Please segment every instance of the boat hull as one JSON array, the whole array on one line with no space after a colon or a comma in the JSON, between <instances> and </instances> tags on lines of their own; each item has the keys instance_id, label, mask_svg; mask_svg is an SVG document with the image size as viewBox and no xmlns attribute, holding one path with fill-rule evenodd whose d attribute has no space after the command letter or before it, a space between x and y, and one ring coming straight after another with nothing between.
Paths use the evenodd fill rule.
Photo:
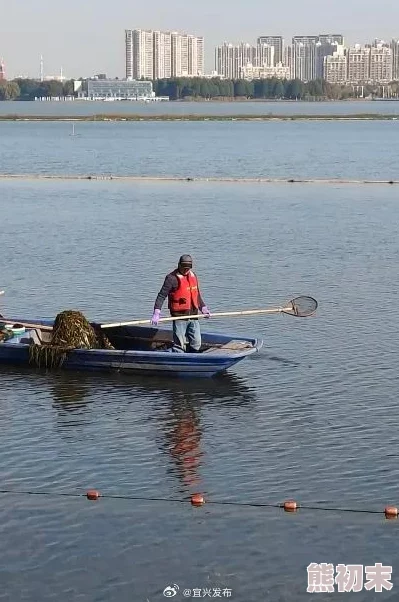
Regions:
<instances>
[{"instance_id":1,"label":"boat hull","mask_svg":"<svg viewBox=\"0 0 399 602\"><path fill-rule=\"evenodd\" d=\"M126 347L126 340L146 341L142 349L78 349L68 352L62 367L63 369L108 372L140 373L182 377L210 377L227 370L248 356L258 351L262 346L263 340L210 333L203 333L202 340L208 347L203 353L183 353L173 352L170 348L166 350L146 350L149 346L149 341L153 344L160 340L172 341L171 330L135 326L115 329L109 333L110 340L121 340ZM29 346L34 334L39 329L29 329L23 334L0 344L0 364L29 365ZM53 325L51 320L21 320L19 321L45 325Z\"/></svg>"}]
</instances>

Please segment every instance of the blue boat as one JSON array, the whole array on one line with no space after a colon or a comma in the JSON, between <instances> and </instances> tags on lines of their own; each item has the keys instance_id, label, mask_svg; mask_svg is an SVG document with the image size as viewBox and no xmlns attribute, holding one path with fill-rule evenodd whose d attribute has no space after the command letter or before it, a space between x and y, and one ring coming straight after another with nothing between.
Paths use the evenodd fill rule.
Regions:
<instances>
[{"instance_id":1,"label":"blue boat","mask_svg":"<svg viewBox=\"0 0 399 602\"><path fill-rule=\"evenodd\" d=\"M119 326L107 329L107 337L115 349L75 349L68 351L62 369L110 372L143 373L182 377L210 377L225 371L261 348L263 344L261 339L211 333L202 333L202 345L200 353L180 353L172 351L172 331L167 329L138 326ZM5 341L0 342L0 364L29 365L29 350L31 343L41 344L51 342L53 320L15 320L15 323L26 325L25 331ZM28 327L31 323L35 327Z\"/></svg>"}]
</instances>

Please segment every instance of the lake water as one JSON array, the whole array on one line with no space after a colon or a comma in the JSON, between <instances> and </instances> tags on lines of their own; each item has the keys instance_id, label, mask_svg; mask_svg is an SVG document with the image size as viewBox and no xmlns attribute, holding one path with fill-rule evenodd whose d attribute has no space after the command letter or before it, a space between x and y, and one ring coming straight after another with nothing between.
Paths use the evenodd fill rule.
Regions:
<instances>
[{"instance_id":1,"label":"lake water","mask_svg":"<svg viewBox=\"0 0 399 602\"><path fill-rule=\"evenodd\" d=\"M154 300L165 276L182 253L192 252L206 302L214 312L275 306L299 294L310 294L320 302L316 318L303 319L281 316L212 319L201 325L206 330L263 337L264 349L221 377L209 380L178 381L165 378L115 375L111 376L1 368L0 438L0 490L16 492L0 494L0 600L162 601L165 586L180 585L174 600L184 600L183 589L229 588L232 600L243 602L306 600L308 563L392 565L393 591L379 594L362 590L356 600L396 600L398 583L397 521L386 521L384 515L303 510L291 515L275 507L244 506L250 503L278 504L292 497L306 506L382 511L387 504L398 505L399 447L396 418L398 391L396 316L399 204L395 185L275 184L211 182L41 181L19 178L0 181L2 228L1 312L6 316L49 317L65 309L79 309L92 320L150 318ZM268 124L183 123L135 124L78 124L78 136L71 138L65 123L0 123L0 173L27 174L61 174L102 173L244 177L256 173L304 177L394 178L398 148L396 122L338 123ZM196 509L180 502L199 490L211 503ZM82 495L92 486L108 497L90 503ZM45 492L49 495L25 495L23 491Z\"/></svg>"},{"instance_id":2,"label":"lake water","mask_svg":"<svg viewBox=\"0 0 399 602\"><path fill-rule=\"evenodd\" d=\"M128 176L270 178L299 178L398 179L397 158L399 154L399 121L322 121L290 122L109 122L101 123L91 122L77 123L73 132L70 122L0 122L0 174L109 175Z\"/></svg>"}]
</instances>

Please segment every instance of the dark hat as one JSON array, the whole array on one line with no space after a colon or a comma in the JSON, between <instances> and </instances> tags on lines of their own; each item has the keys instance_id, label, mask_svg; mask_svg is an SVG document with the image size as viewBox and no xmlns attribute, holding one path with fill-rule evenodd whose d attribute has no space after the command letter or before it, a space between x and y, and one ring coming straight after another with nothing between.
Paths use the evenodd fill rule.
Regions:
<instances>
[{"instance_id":1,"label":"dark hat","mask_svg":"<svg viewBox=\"0 0 399 602\"><path fill-rule=\"evenodd\" d=\"M190 267L191 269L193 261L191 256L187 254L185 254L181 256L179 260L179 265L181 266Z\"/></svg>"}]
</instances>

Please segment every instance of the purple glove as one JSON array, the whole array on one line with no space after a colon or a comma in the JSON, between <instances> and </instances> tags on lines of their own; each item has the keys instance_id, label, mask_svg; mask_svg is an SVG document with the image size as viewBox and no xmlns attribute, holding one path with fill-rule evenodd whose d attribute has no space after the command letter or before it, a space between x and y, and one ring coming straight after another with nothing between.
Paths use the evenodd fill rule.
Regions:
<instances>
[{"instance_id":1,"label":"purple glove","mask_svg":"<svg viewBox=\"0 0 399 602\"><path fill-rule=\"evenodd\" d=\"M151 320L151 324L155 326L158 325L159 320L160 318L161 310L159 309L155 309Z\"/></svg>"},{"instance_id":2,"label":"purple glove","mask_svg":"<svg viewBox=\"0 0 399 602\"><path fill-rule=\"evenodd\" d=\"M202 307L201 311L203 315L207 318L210 318L210 311L206 305Z\"/></svg>"}]
</instances>

